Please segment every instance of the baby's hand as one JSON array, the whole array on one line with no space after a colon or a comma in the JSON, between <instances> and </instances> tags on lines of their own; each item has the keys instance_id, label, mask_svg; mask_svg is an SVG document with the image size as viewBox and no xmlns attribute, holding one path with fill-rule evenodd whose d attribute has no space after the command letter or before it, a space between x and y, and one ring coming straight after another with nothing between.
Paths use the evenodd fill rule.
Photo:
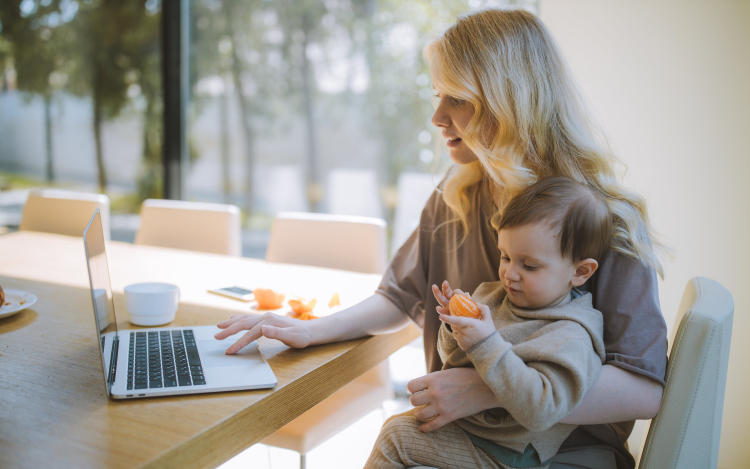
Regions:
<instances>
[{"instance_id":1,"label":"baby's hand","mask_svg":"<svg viewBox=\"0 0 750 469\"><path fill-rule=\"evenodd\" d=\"M440 320L451 325L454 337L457 341L459 346L462 350L467 351L491 335L496 330L489 309L486 305L480 303L476 303L480 311L480 318L476 319L467 317L456 316L452 316L448 314L440 314Z\"/></svg>"},{"instance_id":2,"label":"baby's hand","mask_svg":"<svg viewBox=\"0 0 750 469\"><path fill-rule=\"evenodd\" d=\"M433 293L439 304L440 305L436 307L436 311L440 314L450 314L449 309L449 303L451 299L455 293L462 293L461 290L452 290L447 280L442 283L442 292L437 285L433 284L432 289Z\"/></svg>"}]
</instances>

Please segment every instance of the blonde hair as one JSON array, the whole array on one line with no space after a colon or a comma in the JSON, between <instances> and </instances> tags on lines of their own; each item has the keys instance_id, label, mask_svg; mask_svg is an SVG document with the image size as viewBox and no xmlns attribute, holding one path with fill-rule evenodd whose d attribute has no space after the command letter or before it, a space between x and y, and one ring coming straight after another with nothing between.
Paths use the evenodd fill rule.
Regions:
<instances>
[{"instance_id":1,"label":"blonde hair","mask_svg":"<svg viewBox=\"0 0 750 469\"><path fill-rule=\"evenodd\" d=\"M471 208L467 190L487 177L499 188L498 212L491 219L495 228L506 204L515 195L538 180L556 176L566 176L590 187L605 198L613 219L612 249L650 265L663 277L663 267L654 249L663 247L650 226L645 199L620 184L614 169L619 160L611 153L597 129L589 122L587 110L563 59L550 33L536 16L524 10L487 9L459 17L458 21L425 47L434 83L443 93L471 104L475 111L462 136L463 140L479 161L453 167L443 185L443 198L463 228L463 242L468 234L468 213Z\"/></svg>"}]
</instances>

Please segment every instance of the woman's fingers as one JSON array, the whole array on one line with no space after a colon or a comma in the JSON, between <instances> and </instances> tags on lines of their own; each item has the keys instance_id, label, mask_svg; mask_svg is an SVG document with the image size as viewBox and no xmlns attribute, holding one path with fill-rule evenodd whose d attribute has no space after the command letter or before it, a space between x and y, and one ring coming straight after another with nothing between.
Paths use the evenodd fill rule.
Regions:
<instances>
[{"instance_id":1,"label":"woman's fingers","mask_svg":"<svg viewBox=\"0 0 750 469\"><path fill-rule=\"evenodd\" d=\"M413 379L407 383L406 387L408 392L412 394L418 393L427 389L429 380L429 374L421 377Z\"/></svg>"},{"instance_id":2,"label":"woman's fingers","mask_svg":"<svg viewBox=\"0 0 750 469\"><path fill-rule=\"evenodd\" d=\"M246 346L251 343L255 340L260 336L260 327L261 326L257 325L246 333L236 342L228 348L225 352L227 355L236 353Z\"/></svg>"},{"instance_id":3,"label":"woman's fingers","mask_svg":"<svg viewBox=\"0 0 750 469\"><path fill-rule=\"evenodd\" d=\"M417 428L422 432L428 432L433 431L440 428L448 423L452 422L449 418L438 415L433 419L421 425Z\"/></svg>"},{"instance_id":4,"label":"woman's fingers","mask_svg":"<svg viewBox=\"0 0 750 469\"><path fill-rule=\"evenodd\" d=\"M217 323L217 327L224 329L239 321L251 316L248 314L242 314L240 315L234 315L230 317L230 319Z\"/></svg>"},{"instance_id":5,"label":"woman's fingers","mask_svg":"<svg viewBox=\"0 0 750 469\"><path fill-rule=\"evenodd\" d=\"M418 392L413 394L409 397L409 401L412 406L417 407L427 404L431 401L431 398L427 392L423 391L424 392Z\"/></svg>"},{"instance_id":6,"label":"woman's fingers","mask_svg":"<svg viewBox=\"0 0 750 469\"><path fill-rule=\"evenodd\" d=\"M216 325L223 330L214 335L217 340L222 340L243 330L248 330L255 326L259 322L265 319L267 315L258 316L256 315L244 315L231 318Z\"/></svg>"},{"instance_id":7,"label":"woman's fingers","mask_svg":"<svg viewBox=\"0 0 750 469\"><path fill-rule=\"evenodd\" d=\"M435 418L438 415L434 407L430 405L425 405L414 409L414 415L417 420L425 422Z\"/></svg>"}]
</instances>

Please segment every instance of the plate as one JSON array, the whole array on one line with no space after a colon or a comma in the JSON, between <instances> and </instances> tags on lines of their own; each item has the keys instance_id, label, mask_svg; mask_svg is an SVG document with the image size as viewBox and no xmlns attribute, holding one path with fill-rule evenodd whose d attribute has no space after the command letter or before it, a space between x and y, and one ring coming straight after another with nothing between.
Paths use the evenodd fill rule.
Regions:
<instances>
[{"instance_id":1,"label":"plate","mask_svg":"<svg viewBox=\"0 0 750 469\"><path fill-rule=\"evenodd\" d=\"M9 289L4 289L5 297L5 302L0 307L0 318L11 316L31 306L36 303L37 299L36 295L24 291Z\"/></svg>"}]
</instances>

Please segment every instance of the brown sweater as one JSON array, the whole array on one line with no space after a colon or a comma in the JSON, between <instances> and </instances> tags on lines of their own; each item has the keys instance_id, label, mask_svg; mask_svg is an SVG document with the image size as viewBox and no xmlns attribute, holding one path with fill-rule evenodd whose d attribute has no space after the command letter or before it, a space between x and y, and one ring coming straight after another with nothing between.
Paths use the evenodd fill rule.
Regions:
<instances>
[{"instance_id":1,"label":"brown sweater","mask_svg":"<svg viewBox=\"0 0 750 469\"><path fill-rule=\"evenodd\" d=\"M500 282L482 283L472 295L473 300L488 304L497 332L467 351L462 350L446 325L441 326L437 348L444 363L443 369L474 366L499 400L503 409L492 409L454 422L461 428L470 433L521 453L530 443L544 462L556 454L560 446L577 425L557 423L575 408L598 377L605 357L602 336L602 315L592 307L590 294L583 295L564 305L534 310L519 308L509 301Z\"/></svg>"},{"instance_id":2,"label":"brown sweater","mask_svg":"<svg viewBox=\"0 0 750 469\"><path fill-rule=\"evenodd\" d=\"M473 292L480 283L498 281L499 254L497 248L497 233L490 227L493 205L485 182L471 188L467 194L471 210L467 216L470 227L467 239L461 243L463 232L458 223L447 223L454 216L444 202L439 189L435 191L423 210L419 226L393 257L377 291L396 305L424 330L424 342L428 373L442 369L442 362L437 352L437 342L440 324L435 308L438 304L431 291L431 285L448 280L454 287ZM640 374L663 384L666 367L667 340L665 323L660 311L656 273L651 267L611 250L589 281L578 289L592 293L593 307L602 313L604 321L604 343L606 351L606 363ZM634 422L622 422L617 424L585 425L575 429L560 450L597 447L605 447L617 451L618 468L634 467L635 463L624 445Z\"/></svg>"}]
</instances>

